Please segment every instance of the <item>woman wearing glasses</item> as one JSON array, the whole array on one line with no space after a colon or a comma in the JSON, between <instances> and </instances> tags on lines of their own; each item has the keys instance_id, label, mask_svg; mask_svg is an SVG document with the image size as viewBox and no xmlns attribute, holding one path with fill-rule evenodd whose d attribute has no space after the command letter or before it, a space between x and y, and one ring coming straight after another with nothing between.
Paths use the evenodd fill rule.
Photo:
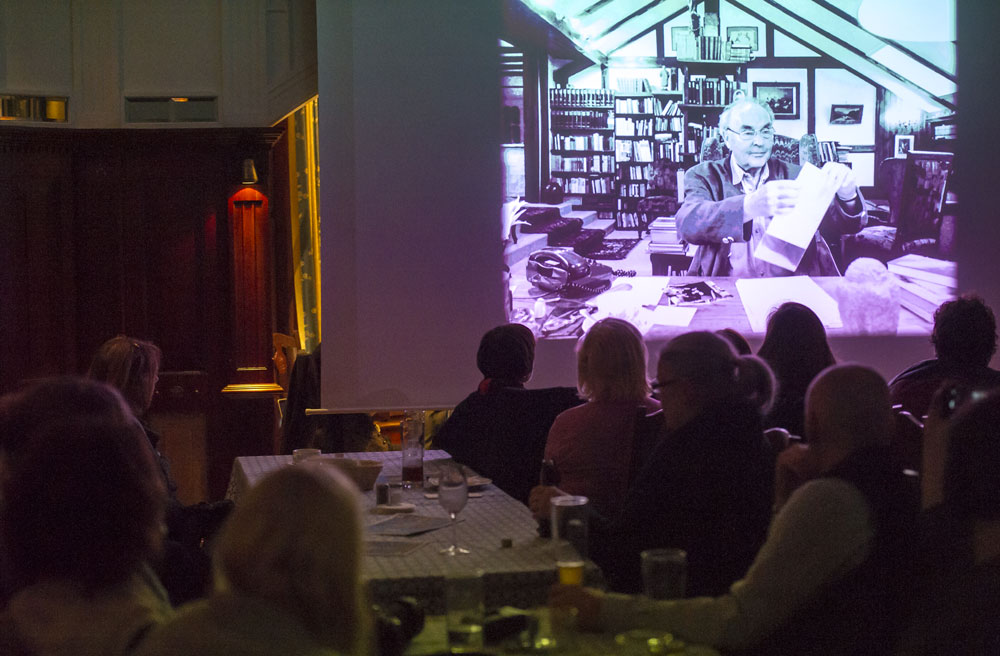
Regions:
<instances>
[{"instance_id":1,"label":"woman wearing glasses","mask_svg":"<svg viewBox=\"0 0 1000 656\"><path fill-rule=\"evenodd\" d=\"M855 233L863 227L868 217L852 169L842 164L829 161L822 169L825 184L836 192L820 226L793 272L753 256L772 218L793 209L800 198L799 166L786 163L772 156L774 141L773 113L769 106L755 99L741 99L733 103L721 114L719 124L722 138L731 154L720 160L701 163L687 171L685 178L685 200L677 215L679 235L685 241L699 246L688 273L707 276L764 277L790 275L839 276L839 271L828 244L820 233L833 234Z\"/></svg>"}]
</instances>

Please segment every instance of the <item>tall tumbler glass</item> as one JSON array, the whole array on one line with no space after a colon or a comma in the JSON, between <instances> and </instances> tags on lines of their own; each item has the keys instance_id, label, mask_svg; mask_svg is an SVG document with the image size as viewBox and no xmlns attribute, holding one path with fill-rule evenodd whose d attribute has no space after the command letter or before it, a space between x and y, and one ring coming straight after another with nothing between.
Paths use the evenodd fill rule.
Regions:
<instances>
[{"instance_id":1,"label":"tall tumbler glass","mask_svg":"<svg viewBox=\"0 0 1000 656\"><path fill-rule=\"evenodd\" d=\"M402 483L404 487L423 486L423 463L424 449L423 438L424 432L423 413L418 411L407 412L401 424L402 440Z\"/></svg>"},{"instance_id":2,"label":"tall tumbler glass","mask_svg":"<svg viewBox=\"0 0 1000 656\"><path fill-rule=\"evenodd\" d=\"M668 548L646 550L641 552L641 569L645 595L652 599L679 599L685 597L687 559L686 552L680 549Z\"/></svg>"}]
</instances>

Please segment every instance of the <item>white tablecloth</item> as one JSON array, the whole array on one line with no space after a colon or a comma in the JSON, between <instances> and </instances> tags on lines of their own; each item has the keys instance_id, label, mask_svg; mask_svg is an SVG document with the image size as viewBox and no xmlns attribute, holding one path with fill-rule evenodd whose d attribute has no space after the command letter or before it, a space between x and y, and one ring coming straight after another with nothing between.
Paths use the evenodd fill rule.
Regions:
<instances>
[{"instance_id":1,"label":"white tablecloth","mask_svg":"<svg viewBox=\"0 0 1000 656\"><path fill-rule=\"evenodd\" d=\"M469 548L472 553L458 556L441 555L439 551L451 543L451 526L412 537L397 539L367 534L365 540L399 540L418 547L404 556L365 556L364 572L376 601L387 601L402 595L412 595L425 603L429 612L442 612L443 578L446 574L480 569L484 572L487 608L495 608L504 605L530 607L545 603L548 588L555 582L555 566L557 547L551 541L537 537L536 524L527 507L490 484L472 492L483 496L472 496L458 517L457 540L459 545ZM227 496L237 501L253 485L269 472L284 466L292 466L292 456L238 457L234 463ZM426 499L422 489L403 490L403 501L414 504L417 514L435 517L448 517L436 499ZM384 462L383 476L398 476L401 468L401 452L345 453L348 458L380 460ZM375 506L374 491L363 494L366 524L370 525L387 518L372 511ZM424 462L450 458L446 451L427 450ZM591 566L588 570L588 582L600 581L599 571ZM512 546L502 547L504 540L509 540Z\"/></svg>"}]
</instances>

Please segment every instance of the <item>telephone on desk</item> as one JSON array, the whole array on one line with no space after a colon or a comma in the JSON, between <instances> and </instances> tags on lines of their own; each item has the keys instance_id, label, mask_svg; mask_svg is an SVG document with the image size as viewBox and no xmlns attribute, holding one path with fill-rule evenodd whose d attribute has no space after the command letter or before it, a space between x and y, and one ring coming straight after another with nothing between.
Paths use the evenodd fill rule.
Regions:
<instances>
[{"instance_id":1,"label":"telephone on desk","mask_svg":"<svg viewBox=\"0 0 1000 656\"><path fill-rule=\"evenodd\" d=\"M550 247L541 249L530 254L526 267L526 275L528 282L542 290L555 293L568 298L580 298L593 296L609 289L616 273L609 267L583 257L571 249L567 248Z\"/></svg>"}]
</instances>

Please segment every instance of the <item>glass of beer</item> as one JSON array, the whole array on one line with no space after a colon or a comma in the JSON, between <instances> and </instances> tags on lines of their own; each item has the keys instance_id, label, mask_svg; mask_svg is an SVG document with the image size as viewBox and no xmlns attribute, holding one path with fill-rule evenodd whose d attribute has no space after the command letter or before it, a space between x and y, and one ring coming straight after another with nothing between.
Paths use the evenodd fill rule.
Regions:
<instances>
[{"instance_id":1,"label":"glass of beer","mask_svg":"<svg viewBox=\"0 0 1000 656\"><path fill-rule=\"evenodd\" d=\"M423 485L423 458L424 454L423 437L423 414L419 412L407 412L401 424L402 434L402 460L401 473L403 486L408 488Z\"/></svg>"}]
</instances>

